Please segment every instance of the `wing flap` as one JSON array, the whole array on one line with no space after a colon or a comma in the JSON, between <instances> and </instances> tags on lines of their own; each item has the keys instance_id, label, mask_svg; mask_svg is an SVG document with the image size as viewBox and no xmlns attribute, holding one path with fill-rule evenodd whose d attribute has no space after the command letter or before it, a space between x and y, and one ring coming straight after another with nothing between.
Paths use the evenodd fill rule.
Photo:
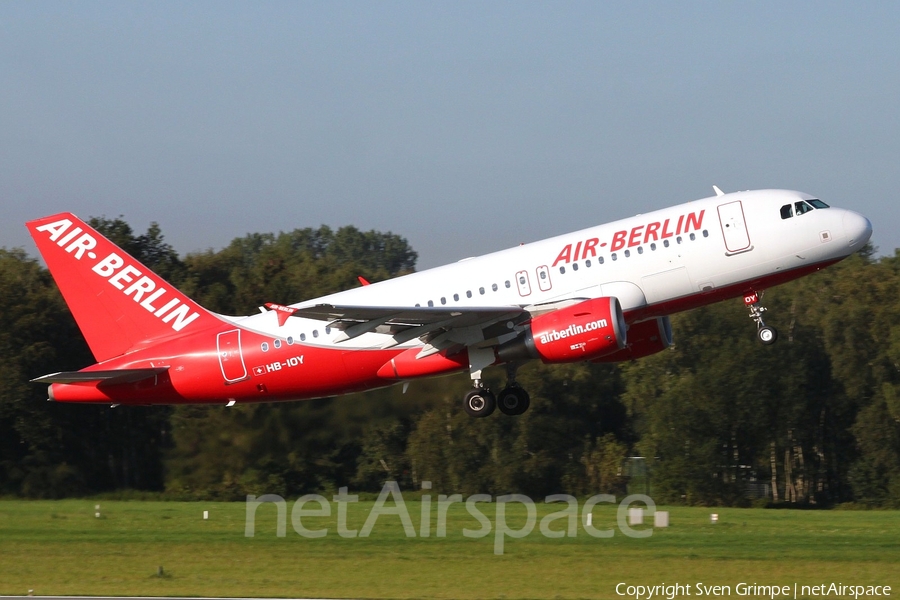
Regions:
<instances>
[{"instance_id":1,"label":"wing flap","mask_svg":"<svg viewBox=\"0 0 900 600\"><path fill-rule=\"evenodd\" d=\"M387 328L393 335L393 340L386 343L385 347L390 347L444 331L483 329L502 321L517 323L530 318L530 313L518 306L482 307L388 307L366 306L341 306L326 304L320 304L315 306L296 309L295 316L330 322L331 327L343 330L343 336L337 341L347 341L368 332Z\"/></svg>"},{"instance_id":2,"label":"wing flap","mask_svg":"<svg viewBox=\"0 0 900 600\"><path fill-rule=\"evenodd\" d=\"M416 326L427 325L451 319L456 327L471 326L504 319L515 318L528 313L518 306L436 308L432 307L386 307L364 306L339 306L327 304L322 304L314 306L296 309L295 316L351 325L386 318L385 324L393 326Z\"/></svg>"}]
</instances>

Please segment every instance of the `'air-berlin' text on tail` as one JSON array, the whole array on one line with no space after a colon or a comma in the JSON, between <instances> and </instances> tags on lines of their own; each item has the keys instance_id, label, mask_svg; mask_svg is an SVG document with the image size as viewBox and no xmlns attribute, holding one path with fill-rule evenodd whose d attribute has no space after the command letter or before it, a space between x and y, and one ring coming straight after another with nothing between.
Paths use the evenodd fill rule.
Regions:
<instances>
[{"instance_id":1,"label":"'air-berlin' text on tail","mask_svg":"<svg viewBox=\"0 0 900 600\"><path fill-rule=\"evenodd\" d=\"M62 213L26 223L37 246L97 361L102 361L124 354L149 341L156 341L184 332L210 327L220 323L219 319L198 305L87 224L70 213Z\"/></svg>"}]
</instances>

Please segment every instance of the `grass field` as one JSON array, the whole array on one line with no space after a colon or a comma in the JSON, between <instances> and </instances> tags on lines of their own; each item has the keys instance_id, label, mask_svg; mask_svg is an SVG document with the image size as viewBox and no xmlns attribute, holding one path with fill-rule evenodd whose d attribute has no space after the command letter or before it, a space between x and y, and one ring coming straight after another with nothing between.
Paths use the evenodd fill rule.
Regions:
<instances>
[{"instance_id":1,"label":"grass field","mask_svg":"<svg viewBox=\"0 0 900 600\"><path fill-rule=\"evenodd\" d=\"M304 517L303 524L310 528L329 527L328 535L318 539L302 538L291 526L289 501L286 537L276 537L276 507L269 503L257 509L255 537L245 537L245 503L101 502L101 519L94 516L95 501L0 501L0 594L34 594L252 596L358 598L616 598L615 584L648 585L682 583L731 586L735 597L737 583L811 585L835 583L892 586L892 596L900 592L900 512L804 511L670 507L670 526L640 540L624 536L616 527L614 537L601 539L588 536L580 525L575 538L548 539L536 531L521 539L505 539L504 555L494 555L494 534L480 539L465 538L461 530L480 527L463 505L453 505L448 513L446 538L434 538L436 509L432 506L431 537L406 538L398 516L381 515L369 538L346 538L337 535L335 510L330 517ZM615 528L616 506L599 505L592 513L595 528ZM360 530L374 503L349 504L348 527ZM506 512L511 529L525 524L524 507L511 503ZM406 502L418 531L420 503ZM538 504L538 520L561 507ZM493 522L494 504L478 505ZM565 530L565 519L554 523L553 530ZM709 523L712 511L721 515L718 524ZM202 511L209 510L209 520L202 520Z\"/></svg>"}]
</instances>

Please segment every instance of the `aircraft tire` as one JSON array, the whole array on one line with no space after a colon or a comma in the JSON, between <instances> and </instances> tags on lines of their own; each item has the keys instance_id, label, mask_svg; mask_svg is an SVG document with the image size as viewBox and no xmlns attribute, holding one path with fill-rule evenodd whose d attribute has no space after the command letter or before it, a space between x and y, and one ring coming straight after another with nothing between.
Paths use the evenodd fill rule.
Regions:
<instances>
[{"instance_id":1,"label":"aircraft tire","mask_svg":"<svg viewBox=\"0 0 900 600\"><path fill-rule=\"evenodd\" d=\"M757 336L760 342L765 345L769 345L774 344L777 340L778 336L777 331L775 328L768 326L764 326L757 331Z\"/></svg>"},{"instance_id":2,"label":"aircraft tire","mask_svg":"<svg viewBox=\"0 0 900 600\"><path fill-rule=\"evenodd\" d=\"M517 416L526 412L530 405L530 396L525 390L517 386L511 386L504 389L499 393L497 403L500 410L503 414L510 416Z\"/></svg>"},{"instance_id":3,"label":"aircraft tire","mask_svg":"<svg viewBox=\"0 0 900 600\"><path fill-rule=\"evenodd\" d=\"M466 394L464 401L464 410L470 416L476 418L483 418L492 414L496 407L496 399L493 393L486 389L475 389Z\"/></svg>"}]
</instances>

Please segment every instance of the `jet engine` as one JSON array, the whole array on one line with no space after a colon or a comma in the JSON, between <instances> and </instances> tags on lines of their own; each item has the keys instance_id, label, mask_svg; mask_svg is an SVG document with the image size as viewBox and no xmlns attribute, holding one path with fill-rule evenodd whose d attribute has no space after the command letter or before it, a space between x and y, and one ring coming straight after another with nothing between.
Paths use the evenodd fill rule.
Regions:
<instances>
[{"instance_id":1,"label":"jet engine","mask_svg":"<svg viewBox=\"0 0 900 600\"><path fill-rule=\"evenodd\" d=\"M632 324L628 329L627 338L627 345L621 350L596 358L592 362L616 362L633 360L654 354L670 347L673 342L671 323L668 316Z\"/></svg>"},{"instance_id":2,"label":"jet engine","mask_svg":"<svg viewBox=\"0 0 900 600\"><path fill-rule=\"evenodd\" d=\"M533 317L524 334L498 347L496 354L502 362L538 358L547 363L564 363L588 360L619 351L626 347L626 327L622 310L617 297L600 297Z\"/></svg>"}]
</instances>

